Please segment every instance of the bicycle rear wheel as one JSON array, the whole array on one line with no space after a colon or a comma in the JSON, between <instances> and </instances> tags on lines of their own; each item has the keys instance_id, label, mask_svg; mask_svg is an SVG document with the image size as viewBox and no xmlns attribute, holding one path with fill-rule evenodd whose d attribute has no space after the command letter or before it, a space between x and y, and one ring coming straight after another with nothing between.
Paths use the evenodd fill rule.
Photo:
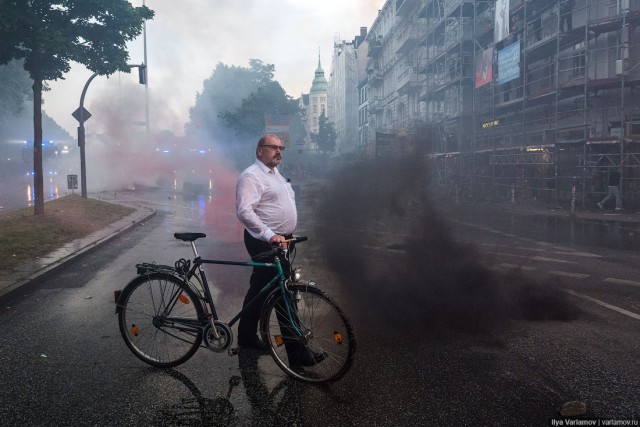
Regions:
<instances>
[{"instance_id":1,"label":"bicycle rear wheel","mask_svg":"<svg viewBox=\"0 0 640 427\"><path fill-rule=\"evenodd\" d=\"M150 365L164 368L177 366L190 358L198 349L202 341L202 325L206 317L197 295L191 288L180 279L168 273L156 272L138 276L123 289L119 301L118 311L120 332L129 349L139 358Z\"/></svg>"},{"instance_id":2,"label":"bicycle rear wheel","mask_svg":"<svg viewBox=\"0 0 640 427\"><path fill-rule=\"evenodd\" d=\"M288 320L287 305L279 288L270 294L263 308L260 326L263 340L269 344L271 354L275 361L287 374L296 379L312 383L324 383L338 380L349 370L355 356L356 344L354 332L350 323L336 303L326 294L313 286L302 284L290 284L287 297L294 322L294 328ZM310 366L300 366L300 360L315 360L315 358L322 359Z\"/></svg>"}]
</instances>

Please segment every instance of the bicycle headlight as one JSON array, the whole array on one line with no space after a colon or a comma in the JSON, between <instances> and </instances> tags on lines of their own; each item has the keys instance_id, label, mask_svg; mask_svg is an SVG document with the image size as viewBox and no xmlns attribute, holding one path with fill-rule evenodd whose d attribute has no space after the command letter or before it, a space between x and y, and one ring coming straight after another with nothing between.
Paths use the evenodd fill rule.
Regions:
<instances>
[{"instance_id":1,"label":"bicycle headlight","mask_svg":"<svg viewBox=\"0 0 640 427\"><path fill-rule=\"evenodd\" d=\"M301 271L300 267L297 267L293 270L292 275L292 279L297 282L298 281L300 280L301 276Z\"/></svg>"}]
</instances>

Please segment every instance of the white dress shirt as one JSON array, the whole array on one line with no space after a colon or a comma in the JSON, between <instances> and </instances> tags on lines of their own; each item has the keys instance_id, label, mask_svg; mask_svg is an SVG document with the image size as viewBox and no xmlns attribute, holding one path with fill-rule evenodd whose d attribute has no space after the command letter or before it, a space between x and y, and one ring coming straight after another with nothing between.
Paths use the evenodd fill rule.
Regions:
<instances>
[{"instance_id":1,"label":"white dress shirt","mask_svg":"<svg viewBox=\"0 0 640 427\"><path fill-rule=\"evenodd\" d=\"M239 220L252 237L261 240L268 241L276 234L281 235L292 234L296 228L297 220L297 212L295 202L295 194L289 182L274 168L272 172L262 161L257 160L240 174L236 189L236 206L237 216Z\"/></svg>"}]
</instances>

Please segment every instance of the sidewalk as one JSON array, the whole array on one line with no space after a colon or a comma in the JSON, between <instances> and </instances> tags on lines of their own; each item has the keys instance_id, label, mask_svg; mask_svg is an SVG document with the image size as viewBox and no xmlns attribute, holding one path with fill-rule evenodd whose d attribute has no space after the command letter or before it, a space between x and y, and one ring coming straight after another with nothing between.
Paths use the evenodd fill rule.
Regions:
<instances>
[{"instance_id":1,"label":"sidewalk","mask_svg":"<svg viewBox=\"0 0 640 427\"><path fill-rule=\"evenodd\" d=\"M77 256L101 244L106 242L120 233L125 231L153 216L156 212L150 208L135 206L130 206L137 210L128 216L110 225L104 229L93 233L83 238L75 240L52 252L43 257L40 257L25 263L12 272L0 272L0 297L51 271Z\"/></svg>"},{"instance_id":2,"label":"sidewalk","mask_svg":"<svg viewBox=\"0 0 640 427\"><path fill-rule=\"evenodd\" d=\"M635 210L624 210L616 212L612 210L601 210L596 207L590 208L578 206L572 211L571 206L557 205L540 201L530 201L526 202L518 202L514 203L508 202L493 203L489 202L475 202L471 204L479 206L486 206L486 210L499 208L505 211L520 215L561 217L585 220L589 220L612 221L630 223L640 223L640 213Z\"/></svg>"}]
</instances>

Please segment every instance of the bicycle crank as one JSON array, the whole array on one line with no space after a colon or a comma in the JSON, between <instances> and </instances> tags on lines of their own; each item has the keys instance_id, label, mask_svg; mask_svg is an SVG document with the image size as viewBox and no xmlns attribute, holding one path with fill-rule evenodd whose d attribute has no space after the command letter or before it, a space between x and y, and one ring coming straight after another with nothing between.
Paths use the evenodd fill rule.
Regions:
<instances>
[{"instance_id":1,"label":"bicycle crank","mask_svg":"<svg viewBox=\"0 0 640 427\"><path fill-rule=\"evenodd\" d=\"M227 324L216 320L213 323L215 327L215 334L210 322L204 329L204 337L203 337L206 347L212 351L217 352L222 352L227 350L233 341L232 331Z\"/></svg>"}]
</instances>

